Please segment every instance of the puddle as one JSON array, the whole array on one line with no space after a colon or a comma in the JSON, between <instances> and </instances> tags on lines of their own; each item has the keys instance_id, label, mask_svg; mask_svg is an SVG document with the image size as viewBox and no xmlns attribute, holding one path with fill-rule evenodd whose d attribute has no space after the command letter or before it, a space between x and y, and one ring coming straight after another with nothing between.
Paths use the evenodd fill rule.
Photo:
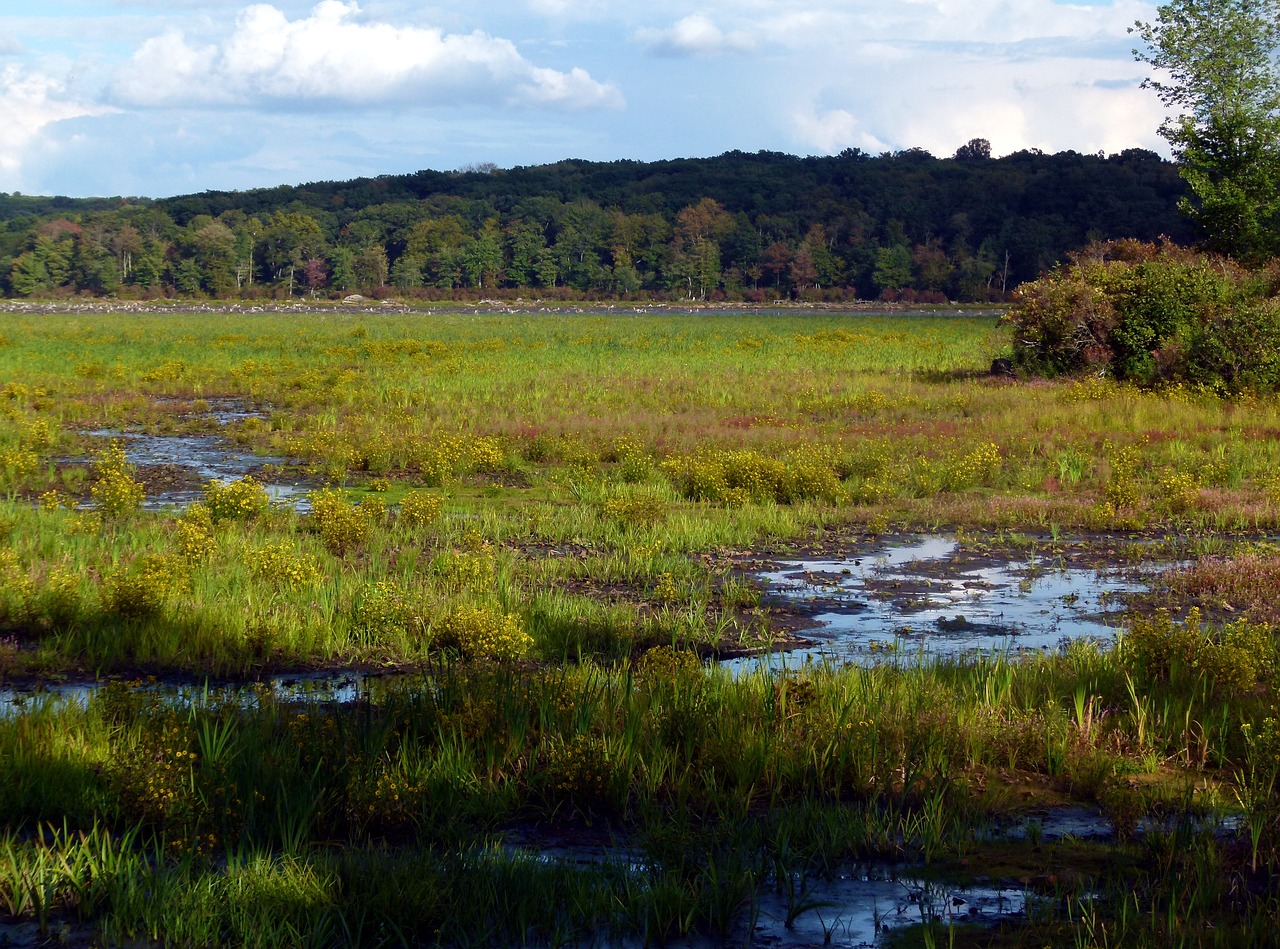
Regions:
<instances>
[{"instance_id":1,"label":"puddle","mask_svg":"<svg viewBox=\"0 0 1280 949\"><path fill-rule=\"evenodd\" d=\"M751 945L790 947L833 946L842 948L883 946L887 933L923 922L994 924L1023 916L1028 898L1025 889L1019 886L949 884L900 876L890 869L870 867L839 875L834 880L810 879L801 898L811 908L796 917L789 928L785 925L789 907L798 899L775 889L760 894L760 916L751 935Z\"/></svg>"},{"instance_id":2,"label":"puddle","mask_svg":"<svg viewBox=\"0 0 1280 949\"><path fill-rule=\"evenodd\" d=\"M811 661L866 664L888 660L911 661L918 657L949 657L979 653L1058 650L1065 641L1085 638L1112 643L1124 595L1145 589L1145 582L1132 574L1073 565L1054 554L1030 553L1018 560L962 552L954 538L935 536L888 545L867 554L844 560L783 562L759 576L766 584L765 597L808 611L821 626L807 634L816 644L784 653L730 660L730 667L755 668L761 662L778 669Z\"/></svg>"},{"instance_id":3,"label":"puddle","mask_svg":"<svg viewBox=\"0 0 1280 949\"><path fill-rule=\"evenodd\" d=\"M264 692L281 702L331 704L347 704L366 697L375 698L384 679L393 679L403 683L405 676L368 675L355 671L341 671L282 675L265 679L258 683L224 685L197 683L180 684L162 681L140 683L134 687L137 691L156 694L166 703L178 706L219 705L234 704L244 708L252 708L258 705ZM53 704L69 704L85 709L104 683L57 684L28 688L0 687L0 719L28 712L37 707Z\"/></svg>"},{"instance_id":4,"label":"puddle","mask_svg":"<svg viewBox=\"0 0 1280 949\"><path fill-rule=\"evenodd\" d=\"M994 925L1000 922L1023 918L1029 897L1025 886L1012 883L950 883L920 880L905 869L887 865L855 865L831 879L814 876L772 882L755 892L756 905L742 924L734 943L755 946L802 947L829 946L848 948L882 946L891 932L927 921ZM538 862L575 867L611 867L628 874L645 874L651 868L632 851L601 846L574 845L539 848L507 848L508 853L525 855ZM666 945L694 948L713 944L704 939L675 939Z\"/></svg>"},{"instance_id":5,"label":"puddle","mask_svg":"<svg viewBox=\"0 0 1280 949\"><path fill-rule=\"evenodd\" d=\"M238 449L218 434L156 435L107 429L80 432L86 436L120 441L130 463L155 473L165 486L149 491L143 507L151 509L188 505L202 498L204 485L211 480L227 482L258 474L265 465L283 465L285 458L258 455ZM199 411L178 413L180 418L210 420L221 426L251 418L267 418L265 414L234 398L205 400ZM272 503L287 506L300 513L309 512L308 487L298 485L262 482ZM167 399L168 404L184 406L196 404Z\"/></svg>"}]
</instances>

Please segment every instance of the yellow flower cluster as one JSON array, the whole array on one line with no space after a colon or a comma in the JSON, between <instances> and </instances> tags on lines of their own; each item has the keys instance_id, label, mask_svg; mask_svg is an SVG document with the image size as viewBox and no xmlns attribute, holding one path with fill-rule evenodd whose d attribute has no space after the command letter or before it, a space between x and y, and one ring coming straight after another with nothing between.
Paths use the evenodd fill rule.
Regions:
<instances>
[{"instance_id":1,"label":"yellow flower cluster","mask_svg":"<svg viewBox=\"0 0 1280 949\"><path fill-rule=\"evenodd\" d=\"M18 556L13 549L0 549L0 622L13 622L23 620L28 613L30 599L34 589L34 585L26 570L22 566Z\"/></svg>"},{"instance_id":2,"label":"yellow flower cluster","mask_svg":"<svg viewBox=\"0 0 1280 949\"><path fill-rule=\"evenodd\" d=\"M946 487L952 490L958 490L981 485L990 485L1002 469L1003 461L998 445L989 442L978 446L952 462L947 468L945 479Z\"/></svg>"},{"instance_id":3,"label":"yellow flower cluster","mask_svg":"<svg viewBox=\"0 0 1280 949\"><path fill-rule=\"evenodd\" d=\"M1116 508L1132 508L1137 506L1141 498L1141 490L1136 480L1142 457L1135 446L1123 446L1116 448L1108 443L1106 448L1110 470L1110 476L1106 486L1105 496L1107 501Z\"/></svg>"},{"instance_id":4,"label":"yellow flower cluster","mask_svg":"<svg viewBox=\"0 0 1280 949\"><path fill-rule=\"evenodd\" d=\"M410 619L410 607L398 585L394 581L383 580L365 585L355 605L353 620L354 627L368 637L374 638L405 631Z\"/></svg>"},{"instance_id":5,"label":"yellow flower cluster","mask_svg":"<svg viewBox=\"0 0 1280 949\"><path fill-rule=\"evenodd\" d=\"M145 487L133 479L134 466L128 462L124 448L117 442L113 442L95 457L93 469L97 479L91 489L91 496L102 516L111 518L124 516L137 510L145 497Z\"/></svg>"},{"instance_id":6,"label":"yellow flower cluster","mask_svg":"<svg viewBox=\"0 0 1280 949\"><path fill-rule=\"evenodd\" d=\"M693 455L668 459L661 464L661 469L683 495L691 499L737 504L750 500L784 503L810 499L834 499L840 495L841 487L831 453L819 446L807 446L789 452L781 458L769 456L757 450L701 451Z\"/></svg>"},{"instance_id":7,"label":"yellow flower cluster","mask_svg":"<svg viewBox=\"0 0 1280 949\"><path fill-rule=\"evenodd\" d=\"M699 678L703 676L704 670L702 661L695 651L684 649L678 650L670 646L659 646L646 651L639 661L636 674L638 679L649 682L668 682L687 679L691 677Z\"/></svg>"},{"instance_id":8,"label":"yellow flower cluster","mask_svg":"<svg viewBox=\"0 0 1280 949\"><path fill-rule=\"evenodd\" d=\"M481 471L492 471L501 469L506 461L506 452L500 440L492 436L474 436L470 441L467 447L467 463L472 470Z\"/></svg>"},{"instance_id":9,"label":"yellow flower cluster","mask_svg":"<svg viewBox=\"0 0 1280 949\"><path fill-rule=\"evenodd\" d=\"M405 495L400 504L399 511L399 521L409 527L422 527L434 521L439 515L443 506L443 499L440 495L425 491L410 491Z\"/></svg>"},{"instance_id":10,"label":"yellow flower cluster","mask_svg":"<svg viewBox=\"0 0 1280 949\"><path fill-rule=\"evenodd\" d=\"M39 458L36 452L18 447L7 449L0 453L0 470L4 477L4 483L10 486L16 486L37 471L39 463Z\"/></svg>"},{"instance_id":11,"label":"yellow flower cluster","mask_svg":"<svg viewBox=\"0 0 1280 949\"><path fill-rule=\"evenodd\" d=\"M629 527L645 527L659 522L667 516L667 504L662 498L651 495L637 495L629 497L615 497L606 499L600 506L600 513L604 517Z\"/></svg>"},{"instance_id":12,"label":"yellow flower cluster","mask_svg":"<svg viewBox=\"0 0 1280 949\"><path fill-rule=\"evenodd\" d=\"M443 624L441 639L442 645L457 647L464 657L471 659L490 659L500 661L512 661L526 656L534 643L516 616L484 608L460 607L447 617Z\"/></svg>"},{"instance_id":13,"label":"yellow flower cluster","mask_svg":"<svg viewBox=\"0 0 1280 949\"><path fill-rule=\"evenodd\" d=\"M1091 376L1077 382L1064 392L1063 399L1070 404L1077 404L1088 402L1105 400L1115 395L1119 390L1118 384L1101 376Z\"/></svg>"},{"instance_id":14,"label":"yellow flower cluster","mask_svg":"<svg viewBox=\"0 0 1280 949\"><path fill-rule=\"evenodd\" d=\"M442 586L454 591L483 589L492 585L496 572L496 563L491 553L484 549L476 551L447 551L437 556L433 561L433 569Z\"/></svg>"},{"instance_id":15,"label":"yellow flower cluster","mask_svg":"<svg viewBox=\"0 0 1280 949\"><path fill-rule=\"evenodd\" d=\"M119 569L107 578L102 587L102 603L108 612L127 618L140 618L158 614L171 597L190 590L190 577L187 564L177 556L161 554L145 554L129 567Z\"/></svg>"},{"instance_id":16,"label":"yellow flower cluster","mask_svg":"<svg viewBox=\"0 0 1280 949\"><path fill-rule=\"evenodd\" d=\"M353 504L339 489L325 488L310 495L312 510L311 518L324 544L332 552L338 554L367 543L372 534L373 520L370 507Z\"/></svg>"},{"instance_id":17,"label":"yellow flower cluster","mask_svg":"<svg viewBox=\"0 0 1280 949\"><path fill-rule=\"evenodd\" d=\"M264 488L250 475L238 480L227 482L215 480L209 481L204 490L204 503L213 521L232 520L250 520L265 512L269 505L269 498Z\"/></svg>"},{"instance_id":18,"label":"yellow flower cluster","mask_svg":"<svg viewBox=\"0 0 1280 949\"><path fill-rule=\"evenodd\" d=\"M143 373L142 380L148 382L159 382L176 381L188 373L188 365L182 360L169 360Z\"/></svg>"},{"instance_id":19,"label":"yellow flower cluster","mask_svg":"<svg viewBox=\"0 0 1280 949\"><path fill-rule=\"evenodd\" d=\"M79 614L81 605L79 573L70 566L59 566L51 570L46 576L39 597L41 611L56 625L63 625L73 620Z\"/></svg>"},{"instance_id":20,"label":"yellow flower cluster","mask_svg":"<svg viewBox=\"0 0 1280 949\"><path fill-rule=\"evenodd\" d=\"M176 524L178 553L188 563L202 562L212 555L216 545L212 530L212 516L205 504L198 503L190 505Z\"/></svg>"},{"instance_id":21,"label":"yellow flower cluster","mask_svg":"<svg viewBox=\"0 0 1280 949\"><path fill-rule=\"evenodd\" d=\"M663 602L673 602L680 599L681 593L679 585L670 572L664 572L659 577L654 587L654 597Z\"/></svg>"},{"instance_id":22,"label":"yellow flower cluster","mask_svg":"<svg viewBox=\"0 0 1280 949\"><path fill-rule=\"evenodd\" d=\"M314 558L299 551L287 542L264 545L256 550L254 556L253 575L276 586L291 588L309 587L320 583L321 572Z\"/></svg>"},{"instance_id":23,"label":"yellow flower cluster","mask_svg":"<svg viewBox=\"0 0 1280 949\"><path fill-rule=\"evenodd\" d=\"M433 486L439 486L444 484L463 468L467 455L467 438L462 434L437 433L430 438L413 442L408 448L410 464L417 468L423 483Z\"/></svg>"},{"instance_id":24,"label":"yellow flower cluster","mask_svg":"<svg viewBox=\"0 0 1280 949\"><path fill-rule=\"evenodd\" d=\"M19 435L20 443L37 452L44 452L54 444L54 429L46 419L35 419L24 426Z\"/></svg>"},{"instance_id":25,"label":"yellow flower cluster","mask_svg":"<svg viewBox=\"0 0 1280 949\"><path fill-rule=\"evenodd\" d=\"M615 770L603 741L597 736L577 735L568 740L552 744L547 751L544 775L545 787L556 795L572 798L582 803L604 799L609 791Z\"/></svg>"},{"instance_id":26,"label":"yellow flower cluster","mask_svg":"<svg viewBox=\"0 0 1280 949\"><path fill-rule=\"evenodd\" d=\"M1200 486L1194 476L1190 473L1167 470L1159 476L1158 487L1161 504L1171 513L1181 513L1196 507L1200 499Z\"/></svg>"}]
</instances>

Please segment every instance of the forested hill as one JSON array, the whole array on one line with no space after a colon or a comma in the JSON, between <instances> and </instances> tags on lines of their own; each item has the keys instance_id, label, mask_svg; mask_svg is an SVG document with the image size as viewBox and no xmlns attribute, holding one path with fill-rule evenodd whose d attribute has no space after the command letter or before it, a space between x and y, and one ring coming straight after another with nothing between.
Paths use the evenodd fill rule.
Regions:
<instances>
[{"instance_id":1,"label":"forested hill","mask_svg":"<svg viewBox=\"0 0 1280 949\"><path fill-rule=\"evenodd\" d=\"M17 295L83 292L125 295L327 295L354 291L434 296L533 290L543 295L666 295L685 298L822 298L992 299L1096 237L1191 238L1175 204L1185 191L1174 166L1151 152L1136 149L1109 156L1023 152L993 160L984 141L976 140L945 160L915 149L874 157L850 149L838 156L801 158L770 152L644 163L567 161L540 167L434 172L238 192L212 192L152 201L45 199L0 195L0 275L6 292Z\"/></svg>"}]
</instances>

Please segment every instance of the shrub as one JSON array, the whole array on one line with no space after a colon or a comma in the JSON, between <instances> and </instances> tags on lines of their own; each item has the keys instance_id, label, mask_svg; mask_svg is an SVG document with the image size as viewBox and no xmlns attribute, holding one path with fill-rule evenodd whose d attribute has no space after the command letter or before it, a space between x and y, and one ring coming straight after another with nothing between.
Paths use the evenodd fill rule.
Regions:
<instances>
[{"instance_id":1,"label":"shrub","mask_svg":"<svg viewBox=\"0 0 1280 949\"><path fill-rule=\"evenodd\" d=\"M841 494L841 487L832 453L819 446L807 446L793 450L782 457L772 457L756 450L720 451L702 451L690 456L669 458L660 467L680 493L692 500L704 500L733 505L750 500L783 503L814 499L833 500Z\"/></svg>"},{"instance_id":2,"label":"shrub","mask_svg":"<svg viewBox=\"0 0 1280 949\"><path fill-rule=\"evenodd\" d=\"M400 504L398 518L400 522L409 527L423 527L432 522L438 517L443 506L443 497L434 493L423 491L410 491L405 495Z\"/></svg>"},{"instance_id":3,"label":"shrub","mask_svg":"<svg viewBox=\"0 0 1280 949\"><path fill-rule=\"evenodd\" d=\"M1159 611L1152 617L1135 617L1121 644L1121 656L1125 665L1152 680L1175 683L1204 678L1223 696L1237 695L1252 691L1260 680L1266 681L1274 679L1277 665L1276 645L1267 626L1241 621L1230 625L1215 634L1202 628L1200 610L1193 608L1182 623L1175 623L1166 611Z\"/></svg>"},{"instance_id":4,"label":"shrub","mask_svg":"<svg viewBox=\"0 0 1280 949\"><path fill-rule=\"evenodd\" d=\"M485 549L471 551L445 551L434 557L431 565L441 587L454 591L483 588L490 586L496 577L497 565L492 553Z\"/></svg>"},{"instance_id":5,"label":"shrub","mask_svg":"<svg viewBox=\"0 0 1280 949\"><path fill-rule=\"evenodd\" d=\"M201 562L211 556L216 546L212 531L213 520L209 510L204 504L196 503L189 506L177 523L177 543L179 555L189 563Z\"/></svg>"},{"instance_id":6,"label":"shrub","mask_svg":"<svg viewBox=\"0 0 1280 949\"><path fill-rule=\"evenodd\" d=\"M1230 392L1246 389L1274 390L1280 387L1280 303L1270 298L1270 280L1225 259L1174 246L1126 240L1094 244L1072 256L1068 264L1018 289L1014 308L1006 318L1014 328L1013 358L1019 369L1036 374L1053 375L1094 372L1143 385L1181 381Z\"/></svg>"},{"instance_id":7,"label":"shrub","mask_svg":"<svg viewBox=\"0 0 1280 949\"><path fill-rule=\"evenodd\" d=\"M19 623L27 617L34 586L25 568L21 565L17 553L11 549L0 549L0 625L9 625Z\"/></svg>"},{"instance_id":8,"label":"shrub","mask_svg":"<svg viewBox=\"0 0 1280 949\"><path fill-rule=\"evenodd\" d=\"M455 648L467 659L490 659L500 661L512 661L526 656L533 645L532 639L515 616L484 608L460 607L446 618L440 630L439 644L447 648Z\"/></svg>"},{"instance_id":9,"label":"shrub","mask_svg":"<svg viewBox=\"0 0 1280 949\"><path fill-rule=\"evenodd\" d=\"M601 502L599 510L602 517L616 522L625 527L639 528L653 525L663 520L667 514L667 504L662 498L649 494L640 494L627 497L616 497L608 498Z\"/></svg>"},{"instance_id":10,"label":"shrub","mask_svg":"<svg viewBox=\"0 0 1280 949\"><path fill-rule=\"evenodd\" d=\"M113 442L97 455L93 464L96 480L91 489L91 496L102 516L110 518L122 517L135 511L140 507L145 497L145 487L134 479L135 466L128 462L124 448L117 442Z\"/></svg>"},{"instance_id":11,"label":"shrub","mask_svg":"<svg viewBox=\"0 0 1280 949\"><path fill-rule=\"evenodd\" d=\"M39 458L36 452L20 448L11 448L0 452L0 484L11 489L17 488L36 472L39 466Z\"/></svg>"},{"instance_id":12,"label":"shrub","mask_svg":"<svg viewBox=\"0 0 1280 949\"><path fill-rule=\"evenodd\" d=\"M293 588L313 586L320 582L321 576L320 570L314 558L299 551L286 541L259 547L254 553L253 576L279 587Z\"/></svg>"},{"instance_id":13,"label":"shrub","mask_svg":"<svg viewBox=\"0 0 1280 949\"><path fill-rule=\"evenodd\" d=\"M269 498L264 488L251 475L238 480L226 482L211 480L206 486L204 492L204 504L214 522L225 520L250 520L265 512L269 505Z\"/></svg>"},{"instance_id":14,"label":"shrub","mask_svg":"<svg viewBox=\"0 0 1280 949\"><path fill-rule=\"evenodd\" d=\"M142 556L130 566L119 569L104 581L102 593L103 606L108 612L127 618L142 618L158 615L172 596L189 591L190 581L187 564L174 555L148 554Z\"/></svg>"},{"instance_id":15,"label":"shrub","mask_svg":"<svg viewBox=\"0 0 1280 949\"><path fill-rule=\"evenodd\" d=\"M395 581L384 580L366 584L355 602L353 612L353 628L371 639L406 631L412 618L410 604Z\"/></svg>"},{"instance_id":16,"label":"shrub","mask_svg":"<svg viewBox=\"0 0 1280 949\"><path fill-rule=\"evenodd\" d=\"M364 544L371 538L374 519L369 509L353 504L340 490L325 488L310 495L312 510L312 521L326 547L333 553L340 554L350 549Z\"/></svg>"}]
</instances>

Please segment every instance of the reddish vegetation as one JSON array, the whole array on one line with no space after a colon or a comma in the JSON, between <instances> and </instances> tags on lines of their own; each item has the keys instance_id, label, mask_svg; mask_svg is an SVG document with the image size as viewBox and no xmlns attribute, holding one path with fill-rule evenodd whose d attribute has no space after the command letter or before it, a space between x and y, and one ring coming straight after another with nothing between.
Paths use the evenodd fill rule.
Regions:
<instances>
[{"instance_id":1,"label":"reddish vegetation","mask_svg":"<svg viewBox=\"0 0 1280 949\"><path fill-rule=\"evenodd\" d=\"M1208 607L1224 609L1255 621L1271 623L1280 622L1280 603L1276 599L1276 593L1280 588L1280 554L1245 554L1240 556L1207 558L1188 568L1169 571L1165 576L1170 592L1177 595L1193 597Z\"/></svg>"}]
</instances>

